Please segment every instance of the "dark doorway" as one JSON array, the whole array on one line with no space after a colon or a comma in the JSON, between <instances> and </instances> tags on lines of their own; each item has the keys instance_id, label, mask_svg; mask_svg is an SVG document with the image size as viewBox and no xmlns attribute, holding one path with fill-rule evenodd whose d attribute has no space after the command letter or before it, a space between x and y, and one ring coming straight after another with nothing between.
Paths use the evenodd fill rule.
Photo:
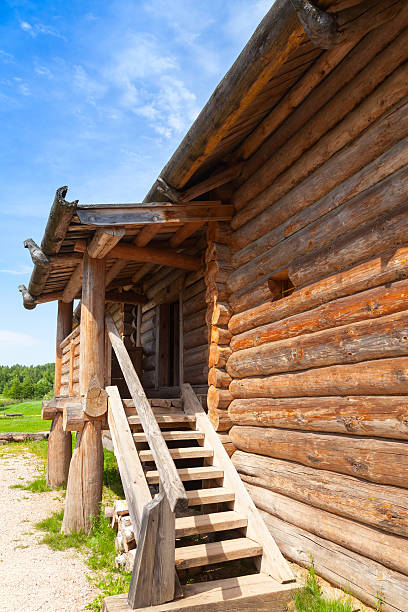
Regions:
<instances>
[{"instance_id":1,"label":"dark doorway","mask_svg":"<svg viewBox=\"0 0 408 612\"><path fill-rule=\"evenodd\" d=\"M170 304L162 304L157 306L156 317L156 388L176 386L179 385L179 363L180 359L179 344L179 302L174 302Z\"/></svg>"}]
</instances>

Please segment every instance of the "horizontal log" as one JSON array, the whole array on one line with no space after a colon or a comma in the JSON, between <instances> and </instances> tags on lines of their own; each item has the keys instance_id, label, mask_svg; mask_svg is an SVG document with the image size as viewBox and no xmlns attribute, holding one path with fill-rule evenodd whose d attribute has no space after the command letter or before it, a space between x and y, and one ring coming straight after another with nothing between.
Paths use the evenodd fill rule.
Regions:
<instances>
[{"instance_id":1,"label":"horizontal log","mask_svg":"<svg viewBox=\"0 0 408 612\"><path fill-rule=\"evenodd\" d=\"M353 363L388 357L398 357L408 354L408 310L367 321L363 321L279 341L273 342L234 352L228 360L226 368L230 376L240 378L303 370L339 364Z\"/></svg>"},{"instance_id":2,"label":"horizontal log","mask_svg":"<svg viewBox=\"0 0 408 612\"><path fill-rule=\"evenodd\" d=\"M206 306L205 297L205 293L201 292L187 300L183 301L183 315L186 317L201 310Z\"/></svg>"},{"instance_id":3,"label":"horizontal log","mask_svg":"<svg viewBox=\"0 0 408 612\"><path fill-rule=\"evenodd\" d=\"M215 408L208 408L208 416L212 424L215 431L218 432L225 432L229 431L232 425L231 421L227 412L229 411Z\"/></svg>"},{"instance_id":4,"label":"horizontal log","mask_svg":"<svg viewBox=\"0 0 408 612\"><path fill-rule=\"evenodd\" d=\"M316 121L320 122L321 130L314 130L315 121L309 121L302 132L298 133L283 146L261 169L264 177L260 182L256 174L251 177L253 184L263 185L263 191L247 202L246 206L235 216L232 222L233 230L238 228L270 206L328 159L352 141L385 112L407 95L408 90L403 78L406 68L405 64L398 65L407 58L405 47L408 34L405 30L383 53L379 53L372 64L368 73L361 74L358 85L354 80L341 91L341 96L335 96L329 101L328 106L336 105L337 111L328 116L329 109L316 115ZM373 63L381 63L381 76L375 72ZM349 103L341 103L344 96L349 98L352 110L347 114L346 108L350 109ZM359 98L362 89L366 88L365 99ZM257 239L260 235L256 233L252 236ZM270 166L275 161L275 167Z\"/></svg>"},{"instance_id":5,"label":"horizontal log","mask_svg":"<svg viewBox=\"0 0 408 612\"><path fill-rule=\"evenodd\" d=\"M218 200L202 201L185 202L182 204L170 202L162 202L136 203L131 203L124 205L79 205L77 213L81 223L93 226L128 226L156 224L165 224L171 227L171 225L202 221L212 221L216 220L227 221L231 218L234 209L229 205L224 205Z\"/></svg>"},{"instance_id":6,"label":"horizontal log","mask_svg":"<svg viewBox=\"0 0 408 612\"><path fill-rule=\"evenodd\" d=\"M395 535L386 534L379 530L336 515L295 500L264 488L246 483L247 489L257 507L279 519L341 546L403 574L408 575L408 540Z\"/></svg>"},{"instance_id":7,"label":"horizontal log","mask_svg":"<svg viewBox=\"0 0 408 612\"><path fill-rule=\"evenodd\" d=\"M229 302L234 312L240 312L249 308L254 305L270 300L276 299L280 294L280 285L272 279L268 278L261 278L261 279L247 285L242 289L230 295Z\"/></svg>"},{"instance_id":8,"label":"horizontal log","mask_svg":"<svg viewBox=\"0 0 408 612\"><path fill-rule=\"evenodd\" d=\"M231 317L228 326L229 330L235 335L264 324L281 320L299 313L307 311L335 299L346 296L408 276L408 247L404 246L394 250L386 251L345 271L339 272L296 291L290 295L273 303L269 302L253 308L243 313L236 314Z\"/></svg>"},{"instance_id":9,"label":"horizontal log","mask_svg":"<svg viewBox=\"0 0 408 612\"><path fill-rule=\"evenodd\" d=\"M231 252L229 246L225 244L216 242L210 242L207 247L205 255L205 261L207 264L212 261L215 261L220 263L229 264L231 260Z\"/></svg>"},{"instance_id":10,"label":"horizontal log","mask_svg":"<svg viewBox=\"0 0 408 612\"><path fill-rule=\"evenodd\" d=\"M228 263L216 261L211 261L206 265L205 276L205 280L207 284L211 282L221 282L226 283L229 277L233 270L232 265Z\"/></svg>"},{"instance_id":11,"label":"horizontal log","mask_svg":"<svg viewBox=\"0 0 408 612\"><path fill-rule=\"evenodd\" d=\"M354 364L330 366L313 370L268 376L231 380L230 391L235 398L272 397L302 397L352 395L390 395L395 394L408 395L408 358L403 357L388 359L381 359Z\"/></svg>"},{"instance_id":12,"label":"horizontal log","mask_svg":"<svg viewBox=\"0 0 408 612\"><path fill-rule=\"evenodd\" d=\"M316 574L373 607L380 605L383 612L403 612L408 607L408 578L402 574L386 568L380 564L331 542L285 522L261 510L262 517L284 556L294 562L308 568L310 567L312 558ZM379 604L379 596L383 603Z\"/></svg>"},{"instance_id":13,"label":"horizontal log","mask_svg":"<svg viewBox=\"0 0 408 612\"><path fill-rule=\"evenodd\" d=\"M227 287L226 283L211 282L208 286L205 295L205 302L208 304L212 304L216 302L224 302L228 301L230 293Z\"/></svg>"},{"instance_id":14,"label":"horizontal log","mask_svg":"<svg viewBox=\"0 0 408 612\"><path fill-rule=\"evenodd\" d=\"M208 366L204 363L190 366L184 366L184 381L195 385L199 385L206 384L208 375Z\"/></svg>"},{"instance_id":15,"label":"horizontal log","mask_svg":"<svg viewBox=\"0 0 408 612\"><path fill-rule=\"evenodd\" d=\"M383 7L374 6L374 12L370 10L364 14L371 19L362 32L352 40L336 46L320 55L307 72L303 75L265 118L245 140L239 149L243 158L247 159L259 148L263 141L273 133L296 108L302 109L304 100L324 82L331 92L334 87L341 88L342 84L334 70L343 60L362 37L367 35L368 30L377 28L380 23L387 21L395 15L395 6L392 2L391 7L387 7L385 12ZM371 40L378 46L378 31L370 35ZM353 77L346 68L344 77L348 80ZM381 42L385 45L388 39L382 32ZM354 52L361 55L361 48L357 47ZM327 99L323 87L322 96L323 100ZM330 73L332 77L332 82L327 78ZM314 109L316 110L317 104L314 98ZM390 33L392 39L394 33L392 29Z\"/></svg>"},{"instance_id":16,"label":"horizontal log","mask_svg":"<svg viewBox=\"0 0 408 612\"><path fill-rule=\"evenodd\" d=\"M183 340L184 348L187 349L194 347L200 346L208 342L208 330L207 325L202 325L201 327L192 330L188 332L183 335ZM205 359L205 355L203 355L203 360Z\"/></svg>"},{"instance_id":17,"label":"horizontal log","mask_svg":"<svg viewBox=\"0 0 408 612\"><path fill-rule=\"evenodd\" d=\"M211 385L208 390L207 399L208 409L226 409L229 405L233 399L233 396L229 390L217 388Z\"/></svg>"},{"instance_id":18,"label":"horizontal log","mask_svg":"<svg viewBox=\"0 0 408 612\"><path fill-rule=\"evenodd\" d=\"M268 189L269 196L268 207L260 214L249 222L242 221L244 226L232 234L231 241L231 246L235 251L244 247L265 234L265 227L269 231L285 222L305 208L322 198L343 181L347 181L351 177L380 156L397 142L408 135L408 121L406 116L407 106L407 98L401 101L382 115L357 138L328 159L317 169L298 183L289 187L285 176L276 180L273 185L274 190Z\"/></svg>"},{"instance_id":19,"label":"horizontal log","mask_svg":"<svg viewBox=\"0 0 408 612\"><path fill-rule=\"evenodd\" d=\"M203 327L206 323L206 318L207 308L203 309L187 317L184 317L183 325L183 329L184 333L186 333L198 328Z\"/></svg>"},{"instance_id":20,"label":"horizontal log","mask_svg":"<svg viewBox=\"0 0 408 612\"><path fill-rule=\"evenodd\" d=\"M183 298L186 303L189 300L193 297L201 293L205 292L206 288L205 280L202 277L202 272L201 269L198 273L200 278L196 279L194 282L187 286L188 281L191 275L186 276L186 285L183 290ZM196 275L197 273L189 273Z\"/></svg>"},{"instance_id":21,"label":"horizontal log","mask_svg":"<svg viewBox=\"0 0 408 612\"><path fill-rule=\"evenodd\" d=\"M330 218L337 218L334 212L341 206L344 220L345 203L348 202L347 207L358 206L366 216L367 208L361 200L366 197L372 200L379 188L380 197L381 187L390 175L396 173L408 163L408 138L403 139L359 171L332 189L321 198L305 207L300 208L301 203L297 202L292 215L283 222L270 229L259 238L234 254L232 260L233 266L237 268L256 258L285 240L288 246L292 243L287 239L298 231L305 235L304 229L317 220L319 226L324 225L322 217L330 213ZM318 233L312 231L309 235L312 240L316 240ZM304 241L299 241L301 246ZM375 211L372 218L376 216Z\"/></svg>"},{"instance_id":22,"label":"horizontal log","mask_svg":"<svg viewBox=\"0 0 408 612\"><path fill-rule=\"evenodd\" d=\"M297 463L244 452L237 450L232 460L242 479L251 484L277 492L306 504L310 507L316 507L343 517L407 538L408 534L408 498L404 489L367 482L359 478L330 471L305 466Z\"/></svg>"},{"instance_id":23,"label":"horizontal log","mask_svg":"<svg viewBox=\"0 0 408 612\"><path fill-rule=\"evenodd\" d=\"M231 332L230 332L226 326L225 328L218 326L212 325L210 329L210 343L225 345L229 344L232 336Z\"/></svg>"},{"instance_id":24,"label":"horizontal log","mask_svg":"<svg viewBox=\"0 0 408 612\"><path fill-rule=\"evenodd\" d=\"M177 253L175 250L167 249L161 249L149 247L140 247L122 244L114 247L110 252L111 257L119 259L125 259L129 261L135 261L151 263L189 270L198 270L201 266L201 259Z\"/></svg>"},{"instance_id":25,"label":"horizontal log","mask_svg":"<svg viewBox=\"0 0 408 612\"><path fill-rule=\"evenodd\" d=\"M90 257L97 258L103 258L108 255L113 247L116 246L125 234L125 230L122 228L99 228L94 234L92 239L87 248L87 251Z\"/></svg>"},{"instance_id":26,"label":"horizontal log","mask_svg":"<svg viewBox=\"0 0 408 612\"><path fill-rule=\"evenodd\" d=\"M231 230L230 223L224 222L209 222L207 226L207 242L216 242L225 244L229 244L231 236ZM242 168L242 164L240 164L241 170Z\"/></svg>"},{"instance_id":27,"label":"horizontal log","mask_svg":"<svg viewBox=\"0 0 408 612\"><path fill-rule=\"evenodd\" d=\"M55 197L50 212L41 245L43 252L47 255L53 255L58 253L76 209L78 201L69 202L65 200L68 189L66 185L56 190Z\"/></svg>"},{"instance_id":28,"label":"horizontal log","mask_svg":"<svg viewBox=\"0 0 408 612\"><path fill-rule=\"evenodd\" d=\"M289 317L280 321L265 325L232 337L230 345L232 350L236 351L264 344L336 327L349 324L367 319L372 319L398 312L405 309L408 296L408 280L402 280L350 296L329 302L315 309Z\"/></svg>"},{"instance_id":29,"label":"horizontal log","mask_svg":"<svg viewBox=\"0 0 408 612\"><path fill-rule=\"evenodd\" d=\"M325 215L324 206L322 214L298 232L295 228L290 230L292 235L258 256L254 256L251 260L230 276L229 287L232 291L237 291L248 284L248 280L270 273L270 271L288 267L293 261L293 253L297 254L296 261L314 251L332 243L339 235L339 227L343 234L361 227L393 209L399 204L406 202L408 181L408 138L401 161L402 168ZM296 269L296 263L293 263L293 269Z\"/></svg>"},{"instance_id":30,"label":"horizontal log","mask_svg":"<svg viewBox=\"0 0 408 612\"><path fill-rule=\"evenodd\" d=\"M301 430L370 436L400 439L408 439L408 396L362 396L332 397L265 398L237 399L232 401L228 409L231 420L235 425L251 426L274 427Z\"/></svg>"},{"instance_id":31,"label":"horizontal log","mask_svg":"<svg viewBox=\"0 0 408 612\"><path fill-rule=\"evenodd\" d=\"M289 267L289 277L296 286L300 286L331 274L335 271L346 268L376 255L383 249L395 248L403 244L406 239L408 223L408 202L395 207L389 214L383 215L376 220L342 236L335 240L328 246L292 261Z\"/></svg>"},{"instance_id":32,"label":"horizontal log","mask_svg":"<svg viewBox=\"0 0 408 612\"><path fill-rule=\"evenodd\" d=\"M226 371L215 367L211 367L208 373L208 386L212 385L218 388L228 389L230 383L232 379L230 375Z\"/></svg>"},{"instance_id":33,"label":"horizontal log","mask_svg":"<svg viewBox=\"0 0 408 612\"><path fill-rule=\"evenodd\" d=\"M220 367L225 367L226 363L232 352L232 351L228 345L219 345L212 343L209 345L208 362L209 367L217 366Z\"/></svg>"},{"instance_id":34,"label":"horizontal log","mask_svg":"<svg viewBox=\"0 0 408 612\"><path fill-rule=\"evenodd\" d=\"M154 316L153 317L143 321L140 328L140 333L143 334L148 332L154 328L156 323L156 320ZM133 319L132 324L136 321Z\"/></svg>"},{"instance_id":35,"label":"horizontal log","mask_svg":"<svg viewBox=\"0 0 408 612\"><path fill-rule=\"evenodd\" d=\"M63 427L64 431L80 431L83 427L90 419L84 411L81 403L66 403L63 408ZM108 429L108 426L104 417L101 417L102 429ZM91 419L91 420L95 421L95 419Z\"/></svg>"},{"instance_id":36,"label":"horizontal log","mask_svg":"<svg viewBox=\"0 0 408 612\"><path fill-rule=\"evenodd\" d=\"M204 363L207 365L208 344L206 342L205 344L185 350L184 351L184 363L190 366Z\"/></svg>"},{"instance_id":37,"label":"horizontal log","mask_svg":"<svg viewBox=\"0 0 408 612\"><path fill-rule=\"evenodd\" d=\"M222 302L218 302L214 304L208 304L207 311L207 315L206 320L208 325L227 325L232 315L232 310L228 303Z\"/></svg>"},{"instance_id":38,"label":"horizontal log","mask_svg":"<svg viewBox=\"0 0 408 612\"><path fill-rule=\"evenodd\" d=\"M408 443L400 441L296 431L271 428L264 428L234 425L230 432L231 440L239 450L296 462L311 467L333 471L358 477L371 482L408 488Z\"/></svg>"}]
</instances>

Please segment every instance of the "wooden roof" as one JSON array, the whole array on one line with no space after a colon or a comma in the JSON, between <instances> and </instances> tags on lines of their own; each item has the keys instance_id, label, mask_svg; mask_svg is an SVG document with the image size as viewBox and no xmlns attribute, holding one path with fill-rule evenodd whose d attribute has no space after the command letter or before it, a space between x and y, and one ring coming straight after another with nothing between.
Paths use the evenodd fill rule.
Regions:
<instances>
[{"instance_id":1,"label":"wooden roof","mask_svg":"<svg viewBox=\"0 0 408 612\"><path fill-rule=\"evenodd\" d=\"M335 37L344 43L349 32L355 35L356 24L364 33L376 25L369 10L382 3L377 0L320 0L318 9L308 0L277 0L265 17L232 67L220 83L176 151L148 193L143 204L127 204L91 205L65 202L66 188L58 189L41 246L44 256L54 258L48 263L32 256L35 264L28 291L22 286L25 307L32 308L37 303L57 298L73 284L73 276L79 265L82 253L100 227L121 227L124 231L119 244L157 249L164 248L191 256L199 252L205 223L210 219L232 218L232 207L228 205L228 189L238 185L250 168L247 161L255 151L262 154L262 145L275 129L308 94L303 80L311 67L319 66L324 73L327 52L321 48L320 23L335 16ZM143 261L127 261L107 256L108 282L117 284L138 282L149 270ZM60 214L62 221L55 229L55 219ZM313 16L313 9L326 12ZM312 24L305 23L311 14Z\"/></svg>"}]
</instances>

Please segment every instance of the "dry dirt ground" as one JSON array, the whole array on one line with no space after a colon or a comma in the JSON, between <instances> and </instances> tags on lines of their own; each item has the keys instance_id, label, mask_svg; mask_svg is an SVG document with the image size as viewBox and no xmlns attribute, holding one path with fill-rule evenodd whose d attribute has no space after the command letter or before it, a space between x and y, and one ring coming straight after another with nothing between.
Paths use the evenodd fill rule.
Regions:
<instances>
[{"instance_id":1,"label":"dry dirt ground","mask_svg":"<svg viewBox=\"0 0 408 612\"><path fill-rule=\"evenodd\" d=\"M20 489L10 488L12 484L23 484L38 478L39 460L29 452L22 448L20 453L8 452L5 447L0 447L0 612L38 612L79 612L98 595L98 591L86 577L91 572L77 552L72 550L60 551L53 551L46 545L38 543L43 535L33 525L63 507L63 502L60 492L34 493Z\"/></svg>"}]
</instances>

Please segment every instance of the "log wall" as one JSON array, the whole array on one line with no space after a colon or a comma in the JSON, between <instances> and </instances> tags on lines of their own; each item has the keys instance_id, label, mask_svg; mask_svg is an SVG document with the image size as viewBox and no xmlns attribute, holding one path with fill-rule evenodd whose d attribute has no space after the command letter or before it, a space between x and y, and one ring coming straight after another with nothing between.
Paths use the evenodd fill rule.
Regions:
<instances>
[{"instance_id":1,"label":"log wall","mask_svg":"<svg viewBox=\"0 0 408 612\"><path fill-rule=\"evenodd\" d=\"M62 354L61 369L61 379L60 396L67 397L77 396L80 394L79 387L79 366L80 344L80 326L78 326L61 343Z\"/></svg>"},{"instance_id":2,"label":"log wall","mask_svg":"<svg viewBox=\"0 0 408 612\"><path fill-rule=\"evenodd\" d=\"M301 79L316 84L303 103L275 122L273 109L266 123L273 131L254 132L240 149L251 152L230 194L235 207L231 235L218 244L214 238L208 241L206 283L211 305L206 318L216 329L210 332L208 405L213 418L229 435L237 450L232 459L284 554L294 561L308 566L312 553L317 571L339 586L349 585L350 591L372 606L380 593L384 610L406 610L408 599L408 310L408 6L395 18L361 38L329 72L318 76L322 55Z\"/></svg>"}]
</instances>

